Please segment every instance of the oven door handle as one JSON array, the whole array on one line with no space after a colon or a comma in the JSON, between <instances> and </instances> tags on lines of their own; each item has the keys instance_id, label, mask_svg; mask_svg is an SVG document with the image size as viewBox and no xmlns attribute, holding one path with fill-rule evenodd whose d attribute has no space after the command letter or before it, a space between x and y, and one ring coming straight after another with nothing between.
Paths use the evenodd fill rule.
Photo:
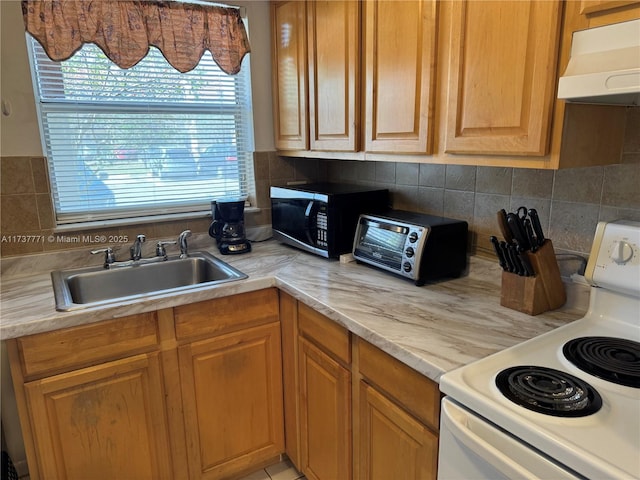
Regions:
<instances>
[{"instance_id":1,"label":"oven door handle","mask_svg":"<svg viewBox=\"0 0 640 480\"><path fill-rule=\"evenodd\" d=\"M563 478L573 479L579 478L550 461L547 465L541 465L541 457L528 447L499 430L494 426L453 403L445 397L442 403L442 429L446 429L462 444L508 478L514 479ZM533 473L523 465L531 465L533 457L537 457L532 462L539 468L544 468L550 476ZM502 452L509 452L509 457Z\"/></svg>"}]
</instances>

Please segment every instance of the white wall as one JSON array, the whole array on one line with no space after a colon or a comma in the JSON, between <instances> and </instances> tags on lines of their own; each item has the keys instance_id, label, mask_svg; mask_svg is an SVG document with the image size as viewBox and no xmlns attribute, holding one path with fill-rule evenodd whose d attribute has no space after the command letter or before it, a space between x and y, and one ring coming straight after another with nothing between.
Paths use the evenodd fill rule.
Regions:
<instances>
[{"instance_id":1,"label":"white wall","mask_svg":"<svg viewBox=\"0 0 640 480\"><path fill-rule=\"evenodd\" d=\"M0 72L0 90L2 101L10 110L10 116L0 115L0 156L39 156L43 155L34 100L31 76L29 68L20 0L0 0L1 59ZM265 0L238 0L231 3L246 8L251 46L252 50L250 54L252 77L255 147L256 151L274 151L272 111L269 2Z\"/></svg>"},{"instance_id":2,"label":"white wall","mask_svg":"<svg viewBox=\"0 0 640 480\"><path fill-rule=\"evenodd\" d=\"M0 49L1 53L0 62L0 90L2 102L10 109L10 115L0 114L0 156L41 156L42 152L32 87L31 76L29 68L21 6L19 0L2 0L0 4L0 34L1 42Z\"/></svg>"}]
</instances>

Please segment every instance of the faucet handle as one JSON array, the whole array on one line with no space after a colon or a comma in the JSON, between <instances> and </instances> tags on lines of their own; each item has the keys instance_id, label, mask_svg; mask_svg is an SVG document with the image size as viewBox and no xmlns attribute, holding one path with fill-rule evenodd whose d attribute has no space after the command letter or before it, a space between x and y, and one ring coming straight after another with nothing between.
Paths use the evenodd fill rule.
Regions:
<instances>
[{"instance_id":1,"label":"faucet handle","mask_svg":"<svg viewBox=\"0 0 640 480\"><path fill-rule=\"evenodd\" d=\"M146 236L143 234L138 234L135 239L134 243L130 248L131 260L137 261L141 259L142 255L142 251L141 244L146 242Z\"/></svg>"},{"instance_id":2,"label":"faucet handle","mask_svg":"<svg viewBox=\"0 0 640 480\"><path fill-rule=\"evenodd\" d=\"M110 265L116 262L115 255L113 251L112 247L107 247L100 249L92 250L90 253L93 255L101 253L105 253L105 259L104 268L109 268L109 264Z\"/></svg>"},{"instance_id":3,"label":"faucet handle","mask_svg":"<svg viewBox=\"0 0 640 480\"><path fill-rule=\"evenodd\" d=\"M167 245L174 245L178 242L176 241L158 241L156 245L156 256L159 257L167 258L167 255L165 247Z\"/></svg>"}]
</instances>

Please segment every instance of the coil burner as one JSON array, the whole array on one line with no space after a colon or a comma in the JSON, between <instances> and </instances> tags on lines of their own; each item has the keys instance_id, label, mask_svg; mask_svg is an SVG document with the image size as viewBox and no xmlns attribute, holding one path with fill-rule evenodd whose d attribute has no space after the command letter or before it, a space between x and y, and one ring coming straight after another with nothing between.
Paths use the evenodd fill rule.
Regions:
<instances>
[{"instance_id":1,"label":"coil burner","mask_svg":"<svg viewBox=\"0 0 640 480\"><path fill-rule=\"evenodd\" d=\"M602 405L602 399L595 389L585 382L574 376L558 370L537 366L516 366L501 371L496 378L496 385L503 395L516 404L533 411L549 415L567 417L580 417L590 415L598 411Z\"/></svg>"},{"instance_id":2,"label":"coil burner","mask_svg":"<svg viewBox=\"0 0 640 480\"><path fill-rule=\"evenodd\" d=\"M640 388L640 343L630 340L612 337L593 336L576 338L569 341L563 346L563 352L566 358L576 366L582 370L601 379L618 384L635 388Z\"/></svg>"}]
</instances>

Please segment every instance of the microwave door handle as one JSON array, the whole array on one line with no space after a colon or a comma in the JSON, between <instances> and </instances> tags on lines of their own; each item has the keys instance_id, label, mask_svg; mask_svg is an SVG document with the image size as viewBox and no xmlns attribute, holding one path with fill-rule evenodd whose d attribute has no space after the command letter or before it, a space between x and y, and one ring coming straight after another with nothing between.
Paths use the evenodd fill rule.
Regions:
<instances>
[{"instance_id":1,"label":"microwave door handle","mask_svg":"<svg viewBox=\"0 0 640 480\"><path fill-rule=\"evenodd\" d=\"M311 219L312 215L315 205L314 201L309 201L305 210L305 216L304 231L308 241L309 245L314 245L315 247L316 242L312 235L312 228Z\"/></svg>"}]
</instances>

